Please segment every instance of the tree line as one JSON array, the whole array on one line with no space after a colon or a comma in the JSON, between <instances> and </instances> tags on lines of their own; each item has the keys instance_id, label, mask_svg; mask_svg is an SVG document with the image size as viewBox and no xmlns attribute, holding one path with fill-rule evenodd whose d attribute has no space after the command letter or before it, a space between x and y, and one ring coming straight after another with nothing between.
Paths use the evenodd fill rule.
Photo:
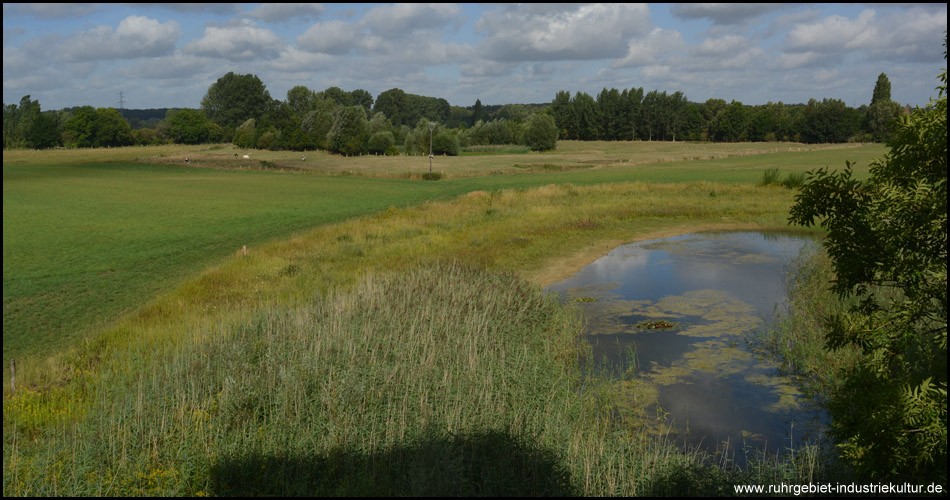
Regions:
<instances>
[{"instance_id":1,"label":"tree line","mask_svg":"<svg viewBox=\"0 0 950 500\"><path fill-rule=\"evenodd\" d=\"M741 142L784 141L809 143L884 142L889 138L889 125L905 110L890 98L890 83L883 72L878 78L870 104L853 109L838 99L811 99L807 104L785 104L781 102L752 106L734 100L728 103L722 99L710 99L702 103L689 102L682 92L649 91L645 93L643 87L621 90L605 88L595 97L580 91L572 95L567 91L558 92L549 108L559 129L559 138L567 140L635 140Z\"/></svg>"},{"instance_id":2,"label":"tree line","mask_svg":"<svg viewBox=\"0 0 950 500\"><path fill-rule=\"evenodd\" d=\"M470 107L451 106L445 99L411 94L395 87L374 97L364 89L346 91L335 86L318 92L299 85L289 90L285 100L273 99L258 76L227 73L210 86L199 108L166 109L162 120L154 114L87 106L42 112L38 102L25 95L18 105L4 105L3 132L4 148L99 147L171 143L188 144L231 142L240 147L280 150L306 150L321 149L341 154L427 154L430 135L434 154L457 154L461 148L482 145L523 145L535 150L554 149L557 140L658 141L785 141L815 143L887 141L889 124L906 111L890 98L890 84L885 74L879 76L870 104L853 109L838 99L811 100L805 104L770 103L754 106L714 98L701 103L690 102L682 92L604 89L595 97L582 92L559 91L551 103L483 106L479 99Z\"/></svg>"}]
</instances>

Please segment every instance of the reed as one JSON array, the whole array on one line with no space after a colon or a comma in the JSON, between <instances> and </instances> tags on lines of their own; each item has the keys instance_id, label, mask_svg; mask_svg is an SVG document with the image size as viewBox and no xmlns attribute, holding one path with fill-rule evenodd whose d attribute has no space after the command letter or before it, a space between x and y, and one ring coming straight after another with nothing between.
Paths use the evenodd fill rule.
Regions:
<instances>
[{"instance_id":1,"label":"reed","mask_svg":"<svg viewBox=\"0 0 950 500\"><path fill-rule=\"evenodd\" d=\"M109 363L110 367L91 384L84 411L52 425L25 426L23 412L4 406L5 420L17 440L4 449L4 493L11 495L309 495L585 495L694 494L727 491L734 482L779 477L786 481L817 472L789 466L760 464L745 471L716 464L714 458L697 452L680 453L670 441L640 434L631 423L611 420L614 397L609 379L580 377L580 315L511 273L487 271L455 262L436 262L397 273L369 274L348 292L332 293L293 309L261 304L248 319L175 332L190 340L156 350L151 342L133 341ZM30 440L42 440L43 446L22 446Z\"/></svg>"}]
</instances>

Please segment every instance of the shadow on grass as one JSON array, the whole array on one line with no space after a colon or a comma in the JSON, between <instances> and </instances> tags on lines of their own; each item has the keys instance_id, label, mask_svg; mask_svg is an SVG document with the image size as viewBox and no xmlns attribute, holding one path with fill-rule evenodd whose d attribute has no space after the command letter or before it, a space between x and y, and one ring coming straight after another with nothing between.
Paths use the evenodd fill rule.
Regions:
<instances>
[{"instance_id":1,"label":"shadow on grass","mask_svg":"<svg viewBox=\"0 0 950 500\"><path fill-rule=\"evenodd\" d=\"M568 473L554 453L536 446L522 438L503 432L489 432L465 436L425 437L406 445L397 445L377 453L367 454L340 449L317 455L291 456L248 455L227 457L212 468L212 494L222 496L569 496L577 494Z\"/></svg>"}]
</instances>

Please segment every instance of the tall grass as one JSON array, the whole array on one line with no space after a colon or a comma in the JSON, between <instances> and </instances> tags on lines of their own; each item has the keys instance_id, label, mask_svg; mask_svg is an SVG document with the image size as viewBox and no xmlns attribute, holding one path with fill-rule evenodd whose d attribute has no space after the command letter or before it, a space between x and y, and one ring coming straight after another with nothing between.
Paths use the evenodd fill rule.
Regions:
<instances>
[{"instance_id":1,"label":"tall grass","mask_svg":"<svg viewBox=\"0 0 950 500\"><path fill-rule=\"evenodd\" d=\"M787 313L778 317L769 328L760 331L755 341L759 348L773 356L788 373L793 375L805 391L820 403L826 402L833 390L841 382L840 375L856 364L860 357L860 349L853 347L842 347L834 351L827 349L825 336L826 328L825 319L846 312L851 305L848 300L840 298L829 290L834 274L831 261L823 249L813 249L798 257L789 274L787 287L789 304Z\"/></svg>"},{"instance_id":2,"label":"tall grass","mask_svg":"<svg viewBox=\"0 0 950 500\"><path fill-rule=\"evenodd\" d=\"M189 340L156 351L150 342L132 343L93 385L84 412L53 426L31 426L17 410L4 407L5 436L17 436L4 450L4 495L361 495L559 495L724 494L738 482L801 481L820 472L810 458L779 464L762 461L742 472L697 453L680 453L670 443L640 435L633 422L613 421L611 386L579 375L580 316L511 273L491 272L455 263L437 262L403 272L366 275L351 291L329 294L294 309L262 304L248 319L177 332ZM32 439L42 439L43 446L22 446Z\"/></svg>"},{"instance_id":3,"label":"tall grass","mask_svg":"<svg viewBox=\"0 0 950 500\"><path fill-rule=\"evenodd\" d=\"M806 177L806 172L791 172L786 175L785 180L781 179L781 175L779 169L766 169L762 174L762 176L758 183L759 186L780 185L789 189L796 189L804 184Z\"/></svg>"}]
</instances>

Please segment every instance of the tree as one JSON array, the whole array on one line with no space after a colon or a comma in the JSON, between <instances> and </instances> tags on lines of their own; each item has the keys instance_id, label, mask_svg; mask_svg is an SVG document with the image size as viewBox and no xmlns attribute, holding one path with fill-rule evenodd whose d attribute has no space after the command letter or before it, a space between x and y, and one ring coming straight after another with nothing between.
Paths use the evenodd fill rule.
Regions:
<instances>
[{"instance_id":1,"label":"tree","mask_svg":"<svg viewBox=\"0 0 950 500\"><path fill-rule=\"evenodd\" d=\"M240 125L236 130L233 136L232 141L233 144L238 147L247 149L252 148L256 145L256 119L250 118Z\"/></svg>"},{"instance_id":2,"label":"tree","mask_svg":"<svg viewBox=\"0 0 950 500\"><path fill-rule=\"evenodd\" d=\"M846 142L859 129L860 118L856 110L847 107L843 100L826 98L821 101L811 99L800 115L798 127L802 140L807 143L837 143Z\"/></svg>"},{"instance_id":3,"label":"tree","mask_svg":"<svg viewBox=\"0 0 950 500\"><path fill-rule=\"evenodd\" d=\"M600 114L600 138L603 140L608 140L612 141L619 140L623 131L621 123L621 117L623 110L621 95L617 89L613 88L609 90L603 88L597 99L597 107Z\"/></svg>"},{"instance_id":4,"label":"tree","mask_svg":"<svg viewBox=\"0 0 950 500\"><path fill-rule=\"evenodd\" d=\"M891 101L891 85L885 73L881 73L878 78L873 91L871 105Z\"/></svg>"},{"instance_id":5,"label":"tree","mask_svg":"<svg viewBox=\"0 0 950 500\"><path fill-rule=\"evenodd\" d=\"M551 105L551 113L553 117L561 139L574 139L570 132L576 129L573 123L573 115L571 103L571 97L569 91L558 91Z\"/></svg>"},{"instance_id":6,"label":"tree","mask_svg":"<svg viewBox=\"0 0 950 500\"><path fill-rule=\"evenodd\" d=\"M29 133L33 126L33 122L41 113L41 108L37 100L30 100L30 96L28 95L22 98L16 112L16 117L14 135L20 147L32 147L28 138Z\"/></svg>"},{"instance_id":7,"label":"tree","mask_svg":"<svg viewBox=\"0 0 950 500\"><path fill-rule=\"evenodd\" d=\"M576 128L571 135L574 139L587 141L590 140L596 140L599 138L598 115L596 101L588 94L581 92L577 92L572 101L573 123Z\"/></svg>"},{"instance_id":8,"label":"tree","mask_svg":"<svg viewBox=\"0 0 950 500\"><path fill-rule=\"evenodd\" d=\"M433 135L432 140L432 154L437 155L458 156L460 149L458 135L443 130L438 133Z\"/></svg>"},{"instance_id":9,"label":"tree","mask_svg":"<svg viewBox=\"0 0 950 500\"><path fill-rule=\"evenodd\" d=\"M372 154L386 154L391 148L395 146L395 139L393 133L389 131L380 131L373 134L370 138L368 144L368 151Z\"/></svg>"},{"instance_id":10,"label":"tree","mask_svg":"<svg viewBox=\"0 0 950 500\"><path fill-rule=\"evenodd\" d=\"M363 107L368 114L372 110L374 100L371 93L363 89L358 89L350 92L350 102L354 105L358 105Z\"/></svg>"},{"instance_id":11,"label":"tree","mask_svg":"<svg viewBox=\"0 0 950 500\"><path fill-rule=\"evenodd\" d=\"M708 140L717 140L720 135L719 131L721 118L728 106L725 100L716 98L709 98L702 106L702 112L707 131L706 134Z\"/></svg>"},{"instance_id":12,"label":"tree","mask_svg":"<svg viewBox=\"0 0 950 500\"><path fill-rule=\"evenodd\" d=\"M624 91L621 95L623 110L621 117L621 127L622 129L621 140L637 140L641 122L641 106L645 92L642 88L633 88Z\"/></svg>"},{"instance_id":13,"label":"tree","mask_svg":"<svg viewBox=\"0 0 950 500\"><path fill-rule=\"evenodd\" d=\"M133 144L133 139L131 133L131 128L128 123L115 108L98 108L96 111L96 125L97 129L96 133L97 139L96 147L113 147L124 146Z\"/></svg>"},{"instance_id":14,"label":"tree","mask_svg":"<svg viewBox=\"0 0 950 500\"><path fill-rule=\"evenodd\" d=\"M327 136L327 147L329 151L345 155L354 155L368 152L368 129L365 109L361 106L357 105L338 108L335 114L333 124Z\"/></svg>"},{"instance_id":15,"label":"tree","mask_svg":"<svg viewBox=\"0 0 950 500\"><path fill-rule=\"evenodd\" d=\"M199 144L207 142L210 134L206 117L197 109L171 110L167 111L166 120L169 125L169 133L174 142L178 144Z\"/></svg>"},{"instance_id":16,"label":"tree","mask_svg":"<svg viewBox=\"0 0 950 500\"><path fill-rule=\"evenodd\" d=\"M882 73L879 76L873 91L872 99L866 115L867 130L875 141L886 142L891 136L889 128L894 121L901 113L901 106L896 102L892 101L890 92L891 86L886 74Z\"/></svg>"},{"instance_id":17,"label":"tree","mask_svg":"<svg viewBox=\"0 0 950 500\"><path fill-rule=\"evenodd\" d=\"M701 141L705 136L706 125L702 114L701 105L694 103L687 103L684 114L684 122L682 128L683 139L693 141Z\"/></svg>"},{"instance_id":18,"label":"tree","mask_svg":"<svg viewBox=\"0 0 950 500\"><path fill-rule=\"evenodd\" d=\"M831 432L844 456L865 476L880 479L917 479L947 483L947 76L944 68L937 101L898 120L885 157L872 164L867 182L854 179L849 162L844 172L828 173L825 168L810 173L791 211L790 222L806 226L819 222L828 232L824 245L834 264L833 292L853 300L854 305L845 313L828 318L827 344L832 350L847 345L857 345L865 354L857 367L847 373L842 384L833 391L829 408L832 419Z\"/></svg>"},{"instance_id":19,"label":"tree","mask_svg":"<svg viewBox=\"0 0 950 500\"><path fill-rule=\"evenodd\" d=\"M643 138L651 141L660 137L663 132L664 121L662 103L665 97L665 92L661 94L658 90L654 90L647 93L642 100L641 105L642 126L640 128Z\"/></svg>"},{"instance_id":20,"label":"tree","mask_svg":"<svg viewBox=\"0 0 950 500\"><path fill-rule=\"evenodd\" d=\"M95 109L90 106L82 106L74 111L73 116L68 119L64 125L64 142L73 147L115 147L129 145L134 143L129 124L121 116L118 111L113 108L101 108Z\"/></svg>"},{"instance_id":21,"label":"tree","mask_svg":"<svg viewBox=\"0 0 950 500\"><path fill-rule=\"evenodd\" d=\"M415 127L407 134L404 142L406 154L429 154L430 134L433 136L441 131L440 125L430 131L429 126L430 121L424 118L419 118Z\"/></svg>"},{"instance_id":22,"label":"tree","mask_svg":"<svg viewBox=\"0 0 950 500\"><path fill-rule=\"evenodd\" d=\"M301 122L301 127L302 131L310 136L313 140L316 148L323 149L327 149L327 135L332 127L337 107L333 101L326 99L322 99L317 101L315 110L307 114Z\"/></svg>"},{"instance_id":23,"label":"tree","mask_svg":"<svg viewBox=\"0 0 950 500\"><path fill-rule=\"evenodd\" d=\"M339 106L349 106L354 105L351 94L338 87L332 86L320 93L320 97L331 100Z\"/></svg>"},{"instance_id":24,"label":"tree","mask_svg":"<svg viewBox=\"0 0 950 500\"><path fill-rule=\"evenodd\" d=\"M27 136L27 141L30 146L35 149L52 147L59 144L60 138L59 125L55 115L51 112L42 112L34 118L30 129Z\"/></svg>"},{"instance_id":25,"label":"tree","mask_svg":"<svg viewBox=\"0 0 950 500\"><path fill-rule=\"evenodd\" d=\"M96 139L96 110L91 106L81 106L73 111L72 116L64 123L64 136L63 140L66 146L71 147L94 147L98 145Z\"/></svg>"},{"instance_id":26,"label":"tree","mask_svg":"<svg viewBox=\"0 0 950 500\"><path fill-rule=\"evenodd\" d=\"M225 127L234 128L251 118L259 119L266 111L274 107L274 103L261 80L253 74L239 75L230 71L210 86L201 103L201 109L209 119Z\"/></svg>"},{"instance_id":27,"label":"tree","mask_svg":"<svg viewBox=\"0 0 950 500\"><path fill-rule=\"evenodd\" d=\"M389 118L394 126L408 125L409 123L404 118L403 113L407 105L407 94L400 89L396 88L382 92L378 95L373 109L376 112L380 112Z\"/></svg>"},{"instance_id":28,"label":"tree","mask_svg":"<svg viewBox=\"0 0 950 500\"><path fill-rule=\"evenodd\" d=\"M472 110L472 114L470 126L474 126L478 121L484 121L486 118L486 114L483 108L481 101L477 98Z\"/></svg>"},{"instance_id":29,"label":"tree","mask_svg":"<svg viewBox=\"0 0 950 500\"><path fill-rule=\"evenodd\" d=\"M369 121L368 124L368 130L371 135L384 131L391 131L392 125L383 113L375 113Z\"/></svg>"},{"instance_id":30,"label":"tree","mask_svg":"<svg viewBox=\"0 0 950 500\"><path fill-rule=\"evenodd\" d=\"M719 115L718 126L714 138L719 141L732 142L737 142L746 138L746 131L749 119L749 113L744 105L738 101L732 101L726 109Z\"/></svg>"},{"instance_id":31,"label":"tree","mask_svg":"<svg viewBox=\"0 0 950 500\"><path fill-rule=\"evenodd\" d=\"M555 149L558 137L558 130L553 118L548 113L537 113L529 120L525 136L526 145L531 149L537 151L542 151Z\"/></svg>"},{"instance_id":32,"label":"tree","mask_svg":"<svg viewBox=\"0 0 950 500\"><path fill-rule=\"evenodd\" d=\"M669 131L674 142L678 136L682 139L687 120L687 110L688 102L685 95L680 91L676 91L667 98L667 114L669 121Z\"/></svg>"},{"instance_id":33,"label":"tree","mask_svg":"<svg viewBox=\"0 0 950 500\"><path fill-rule=\"evenodd\" d=\"M317 93L304 86L295 86L288 91L286 102L294 113L302 118L315 109L318 100Z\"/></svg>"}]
</instances>

